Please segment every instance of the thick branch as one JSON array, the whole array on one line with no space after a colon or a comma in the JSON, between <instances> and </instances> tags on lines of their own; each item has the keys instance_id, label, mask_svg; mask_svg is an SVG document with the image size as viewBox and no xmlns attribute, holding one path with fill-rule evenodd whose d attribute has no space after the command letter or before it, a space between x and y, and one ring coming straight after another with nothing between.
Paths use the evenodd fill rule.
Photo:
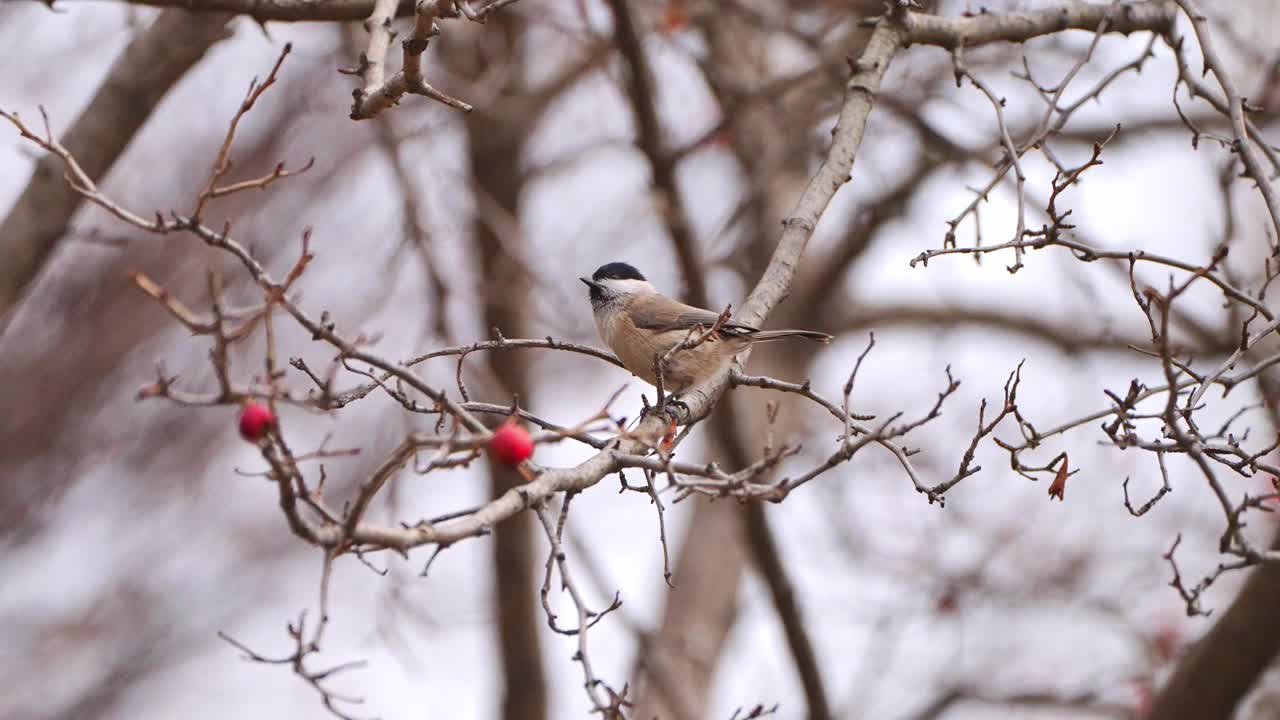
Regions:
<instances>
[{"instance_id":1,"label":"thick branch","mask_svg":"<svg viewBox=\"0 0 1280 720\"><path fill-rule=\"evenodd\" d=\"M1165 720L1189 720L1213 717L1229 717L1239 701L1280 651L1280 634L1272 630L1275 600L1280 594L1280 566L1265 564L1253 571L1231 606L1180 662L1153 704L1149 717ZM1272 549L1280 551L1280 537L1272 545Z\"/></svg>"},{"instance_id":2,"label":"thick branch","mask_svg":"<svg viewBox=\"0 0 1280 720\"><path fill-rule=\"evenodd\" d=\"M454 3L443 0L419 0L415 7L415 23L410 35L402 42L403 66L401 70L385 80L385 58L391 38L389 25L393 13L392 0L382 0L376 4L368 22L371 35L369 48L365 58L365 86L353 91L353 103L350 116L353 120L369 119L386 109L397 104L405 94L423 95L464 112L471 112L472 105L444 93L425 82L422 72L422 56L425 52L430 38L439 33L435 23L436 19L457 17L459 13Z\"/></svg>"},{"instance_id":3,"label":"thick branch","mask_svg":"<svg viewBox=\"0 0 1280 720\"><path fill-rule=\"evenodd\" d=\"M375 0L248 0L128 0L129 4L181 9L187 12L208 13L229 13L249 16L259 21L360 21L369 17L374 9ZM406 17L414 13L414 2L410 0L399 0L394 12L394 17Z\"/></svg>"},{"instance_id":4,"label":"thick branch","mask_svg":"<svg viewBox=\"0 0 1280 720\"><path fill-rule=\"evenodd\" d=\"M904 41L903 24L891 18L880 19L864 52L853 65L854 72L846 84L844 98L828 155L808 184L792 212L783 222L784 232L764 274L735 318L737 322L759 326L769 312L788 295L800 259L824 211L840 187L849 180L875 98L890 61Z\"/></svg>"},{"instance_id":5,"label":"thick branch","mask_svg":"<svg viewBox=\"0 0 1280 720\"><path fill-rule=\"evenodd\" d=\"M1104 19L1108 20L1107 31L1125 34L1141 31L1163 32L1173 26L1175 15L1172 7L1165 3L1141 1L1116 4L1092 4L1076 2L1042 10L992 14L983 13L967 17L945 17L936 15L912 13L908 15L905 44L927 44L952 49L960 47L969 48L995 42L1023 42L1036 37L1070 29L1095 31Z\"/></svg>"}]
</instances>

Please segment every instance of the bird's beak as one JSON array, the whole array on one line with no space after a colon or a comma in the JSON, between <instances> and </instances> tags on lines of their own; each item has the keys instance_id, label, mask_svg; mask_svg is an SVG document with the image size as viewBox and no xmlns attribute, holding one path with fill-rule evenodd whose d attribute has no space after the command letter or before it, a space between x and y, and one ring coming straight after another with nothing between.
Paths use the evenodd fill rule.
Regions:
<instances>
[{"instance_id":1,"label":"bird's beak","mask_svg":"<svg viewBox=\"0 0 1280 720\"><path fill-rule=\"evenodd\" d=\"M585 277L578 278L585 284L589 287L594 289L599 288L599 283Z\"/></svg>"}]
</instances>

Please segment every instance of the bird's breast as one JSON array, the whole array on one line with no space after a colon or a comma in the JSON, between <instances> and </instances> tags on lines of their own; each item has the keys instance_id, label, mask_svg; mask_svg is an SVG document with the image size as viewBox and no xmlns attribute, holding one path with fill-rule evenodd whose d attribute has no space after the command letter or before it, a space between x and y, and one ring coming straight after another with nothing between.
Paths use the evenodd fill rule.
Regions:
<instances>
[{"instance_id":1,"label":"bird's breast","mask_svg":"<svg viewBox=\"0 0 1280 720\"><path fill-rule=\"evenodd\" d=\"M654 334L637 329L630 317L624 312L616 312L607 316L597 317L597 324L602 338L628 370L645 381L652 384L657 380L653 370L654 356L665 352L665 348L660 350L654 343Z\"/></svg>"}]
</instances>

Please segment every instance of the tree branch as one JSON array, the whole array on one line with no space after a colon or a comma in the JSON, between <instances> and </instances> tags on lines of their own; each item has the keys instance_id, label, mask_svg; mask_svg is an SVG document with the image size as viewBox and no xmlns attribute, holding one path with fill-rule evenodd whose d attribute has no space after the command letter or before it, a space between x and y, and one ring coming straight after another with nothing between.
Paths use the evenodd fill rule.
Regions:
<instances>
[{"instance_id":1,"label":"tree branch","mask_svg":"<svg viewBox=\"0 0 1280 720\"><path fill-rule=\"evenodd\" d=\"M199 61L211 46L230 35L226 27L231 17L221 13L211 17L195 18L180 9L163 12L147 30L139 34L115 61L94 96L62 138L62 143L78 160L86 175L95 181L104 177L167 92ZM63 159L52 154L40 160L30 181L0 226L0 308L0 336L4 331L24 293L47 263L84 198L64 181Z\"/></svg>"},{"instance_id":2,"label":"tree branch","mask_svg":"<svg viewBox=\"0 0 1280 720\"><path fill-rule=\"evenodd\" d=\"M226 13L249 16L260 22L271 21L295 22L310 21L362 21L369 17L374 10L375 0L126 0L127 4L179 9L188 13ZM397 0L393 17L406 17L414 14L414 0ZM56 0L60 2L79 2L82 0Z\"/></svg>"},{"instance_id":3,"label":"tree branch","mask_svg":"<svg viewBox=\"0 0 1280 720\"><path fill-rule=\"evenodd\" d=\"M908 13L904 44L928 44L950 49L974 47L995 42L1023 42L1039 36L1071 29L1094 31L1106 19L1108 32L1127 34L1142 31L1162 32L1173 27L1175 15L1168 3L1144 0L1111 4L1073 2L1041 10L1004 13L983 13L965 17L949 17L919 13Z\"/></svg>"}]
</instances>

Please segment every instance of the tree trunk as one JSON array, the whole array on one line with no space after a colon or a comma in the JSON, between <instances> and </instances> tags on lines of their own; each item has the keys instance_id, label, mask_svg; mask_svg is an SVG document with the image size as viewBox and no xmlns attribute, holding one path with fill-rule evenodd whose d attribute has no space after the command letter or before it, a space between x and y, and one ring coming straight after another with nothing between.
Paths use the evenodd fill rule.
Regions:
<instances>
[{"instance_id":1,"label":"tree trunk","mask_svg":"<svg viewBox=\"0 0 1280 720\"><path fill-rule=\"evenodd\" d=\"M537 599L540 584L532 513L521 513L494 528L493 544L494 580L492 587L505 689L500 716L505 720L542 720L546 717L547 691L538 629L543 621ZM519 114L489 113L479 107L466 118L471 172L479 194L487 195L503 215L518 218L523 175L519 163L530 126L529 119ZM521 261L513 256L496 229L492 212L477 208L472 226L482 278L479 291L485 329L497 328L508 338L526 335L526 319L522 310L530 289ZM521 33L519 15L504 12L493 19L479 41L488 44L490 52L469 59L478 77L488 62L514 63ZM490 353L487 360L499 387L495 389L498 397L528 399L527 360L517 353ZM497 497L526 481L514 469L490 463L490 497ZM520 93L522 85L518 65L511 66L503 93L511 96ZM493 102L493 108L506 108L505 99Z\"/></svg>"},{"instance_id":2,"label":"tree trunk","mask_svg":"<svg viewBox=\"0 0 1280 720\"><path fill-rule=\"evenodd\" d=\"M231 35L226 26L232 16L221 13L194 15L182 10L164 10L147 30L139 34L116 60L95 95L60 141L95 183L106 174L166 94L215 43ZM27 186L0 227L0 309L0 336L10 321L22 296L45 265L83 200L65 181L62 160L50 154L39 161Z\"/></svg>"}]
</instances>

